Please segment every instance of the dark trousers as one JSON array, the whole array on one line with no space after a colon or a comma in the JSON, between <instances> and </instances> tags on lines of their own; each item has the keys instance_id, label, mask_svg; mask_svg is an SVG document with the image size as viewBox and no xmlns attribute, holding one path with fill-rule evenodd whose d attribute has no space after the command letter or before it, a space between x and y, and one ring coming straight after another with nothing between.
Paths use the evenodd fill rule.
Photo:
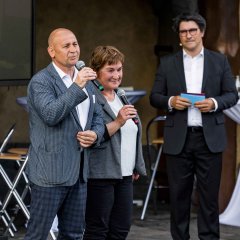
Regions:
<instances>
[{"instance_id":1,"label":"dark trousers","mask_svg":"<svg viewBox=\"0 0 240 240\"><path fill-rule=\"evenodd\" d=\"M215 240L219 239L219 217L218 198L221 175L222 159L222 153L211 153L208 148L205 142L203 133L202 131L196 132L192 132L188 131L186 142L183 151L178 155L166 155L170 191L171 211L171 232L173 240L186 240L190 239L189 230L190 213L191 203L191 198L194 180L194 176L196 176L197 182L197 189L199 197L198 226L198 235L200 240Z\"/></svg>"},{"instance_id":2,"label":"dark trousers","mask_svg":"<svg viewBox=\"0 0 240 240\"><path fill-rule=\"evenodd\" d=\"M30 218L27 229L27 232L24 240L46 240L54 219L57 214L58 218L58 230L59 228L58 240L81 240L84 231L85 225L84 217L85 219L85 207L86 201L87 187L86 183L82 183L78 180L75 185L71 186L46 187L42 187L32 184L31 193Z\"/></svg>"},{"instance_id":3,"label":"dark trousers","mask_svg":"<svg viewBox=\"0 0 240 240\"><path fill-rule=\"evenodd\" d=\"M114 180L94 179L90 179L88 182L88 191L86 211L86 227L83 240L106 240L124 240L127 236L130 229L131 223L133 193L132 176L121 179Z\"/></svg>"}]
</instances>

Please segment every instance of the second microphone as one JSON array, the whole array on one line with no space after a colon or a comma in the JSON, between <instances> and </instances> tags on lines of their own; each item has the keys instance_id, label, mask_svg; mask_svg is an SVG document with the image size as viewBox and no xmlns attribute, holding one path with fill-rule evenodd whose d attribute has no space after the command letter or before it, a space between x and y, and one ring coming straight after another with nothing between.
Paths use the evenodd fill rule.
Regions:
<instances>
[{"instance_id":1,"label":"second microphone","mask_svg":"<svg viewBox=\"0 0 240 240\"><path fill-rule=\"evenodd\" d=\"M124 105L131 105L131 104L128 100L125 94L125 91L122 89L118 89L117 92L118 97L119 97ZM132 119L135 124L137 125L139 123L139 119L137 117L133 117Z\"/></svg>"}]
</instances>

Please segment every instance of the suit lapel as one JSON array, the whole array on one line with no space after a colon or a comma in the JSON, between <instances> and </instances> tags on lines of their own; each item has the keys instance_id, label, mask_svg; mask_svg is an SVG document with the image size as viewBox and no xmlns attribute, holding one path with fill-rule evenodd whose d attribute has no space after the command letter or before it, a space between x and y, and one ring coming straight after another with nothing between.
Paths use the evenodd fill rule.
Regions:
<instances>
[{"instance_id":1,"label":"suit lapel","mask_svg":"<svg viewBox=\"0 0 240 240\"><path fill-rule=\"evenodd\" d=\"M114 113L111 108L107 102L106 98L103 95L95 86L93 87L97 90L95 91L96 93L96 97L98 102L101 106L104 111L105 112L114 120L116 117Z\"/></svg>"},{"instance_id":2,"label":"suit lapel","mask_svg":"<svg viewBox=\"0 0 240 240\"><path fill-rule=\"evenodd\" d=\"M79 119L77 113L76 108L74 108L71 112L72 115L74 119L77 124L78 128L80 127L82 129Z\"/></svg>"},{"instance_id":3,"label":"suit lapel","mask_svg":"<svg viewBox=\"0 0 240 240\"><path fill-rule=\"evenodd\" d=\"M97 95L99 104L101 105L103 110L114 120L116 117L116 116L107 102L106 98L104 97L102 93L98 90Z\"/></svg>"},{"instance_id":4,"label":"suit lapel","mask_svg":"<svg viewBox=\"0 0 240 240\"><path fill-rule=\"evenodd\" d=\"M63 82L59 75L55 69L52 63L48 65L48 68L47 68L50 74L54 80L55 82L54 87L55 87L62 93L66 92L67 88Z\"/></svg>"},{"instance_id":5,"label":"suit lapel","mask_svg":"<svg viewBox=\"0 0 240 240\"><path fill-rule=\"evenodd\" d=\"M56 92L58 96L62 93L65 93L67 90L67 88L63 81L60 77L56 70L55 69L52 63L48 65L48 70L53 79L54 79L55 83L53 86L56 88ZM78 126L76 127L80 128L79 127L81 128L80 122L77 113L76 108L74 108L71 112L71 114L73 117Z\"/></svg>"},{"instance_id":6,"label":"suit lapel","mask_svg":"<svg viewBox=\"0 0 240 240\"><path fill-rule=\"evenodd\" d=\"M204 48L204 61L203 74L202 89L203 94L205 92L204 89L205 89L208 77L208 75L210 67L209 55L208 51Z\"/></svg>"},{"instance_id":7,"label":"suit lapel","mask_svg":"<svg viewBox=\"0 0 240 240\"><path fill-rule=\"evenodd\" d=\"M116 116L110 107L109 104L108 105L106 101L103 106L103 110L107 113L108 113L109 117L110 115L113 120L117 117Z\"/></svg>"},{"instance_id":8,"label":"suit lapel","mask_svg":"<svg viewBox=\"0 0 240 240\"><path fill-rule=\"evenodd\" d=\"M180 84L181 90L179 91L185 92L187 91L185 77L184 71L183 58L183 53L184 52L180 51L176 53L174 61L175 62L176 74L178 78L178 80Z\"/></svg>"}]
</instances>

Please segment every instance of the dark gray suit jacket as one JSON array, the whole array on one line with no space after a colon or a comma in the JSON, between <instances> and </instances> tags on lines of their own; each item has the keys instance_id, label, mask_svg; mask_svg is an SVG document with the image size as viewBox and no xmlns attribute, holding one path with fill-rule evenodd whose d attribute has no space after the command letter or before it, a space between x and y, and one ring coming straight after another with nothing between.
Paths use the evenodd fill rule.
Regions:
<instances>
[{"instance_id":1,"label":"dark gray suit jacket","mask_svg":"<svg viewBox=\"0 0 240 240\"><path fill-rule=\"evenodd\" d=\"M90 164L89 173L89 178L122 179L121 164L121 141L124 141L124 139L121 139L121 134L120 130L110 137L105 138L105 140L100 145L90 149L90 153L89 166ZM142 150L142 126L139 120L137 139L136 148L131 150L136 151L136 156L135 167L134 172L142 175L146 175L145 163L144 162ZM109 105L105 98L100 91L96 89L96 98L103 110L104 122L106 124L111 122L116 119L116 116Z\"/></svg>"},{"instance_id":2,"label":"dark gray suit jacket","mask_svg":"<svg viewBox=\"0 0 240 240\"><path fill-rule=\"evenodd\" d=\"M78 85L74 83L68 88L67 88L51 63L48 67L39 72L32 78L28 87L29 127L30 125L30 138L31 144L29 156L29 161L27 167L27 173L31 181L36 184L42 186L70 186L74 184L79 177L81 156L80 151L80 146L76 138L77 132L83 130L80 124L75 107L87 98L86 94ZM104 127L102 117L102 112L100 107L95 100L94 90L91 83L86 85L90 101L90 106L87 123L84 130L92 130L96 132L98 136L98 142L95 144L99 144L104 132ZM89 149L84 149L84 167L83 176L86 181L88 172L88 165Z\"/></svg>"},{"instance_id":3,"label":"dark gray suit jacket","mask_svg":"<svg viewBox=\"0 0 240 240\"><path fill-rule=\"evenodd\" d=\"M222 152L226 145L226 136L224 123L225 121L223 110L235 105L238 99L238 95L236 90L235 83L227 58L223 55L206 49L204 49L204 68L202 88L202 93L205 93L206 98L214 98L218 104L218 108L216 112L202 113L202 119L204 136L208 147L212 153ZM157 108L167 110L167 118L165 122L164 133L164 152L170 154L179 154L183 148L186 139L187 129L187 109L182 111L174 109L172 111L168 111L168 101L170 97L186 93L186 86L183 62L183 52L180 51L175 54L168 56L162 58L156 76L150 97L150 101L151 105Z\"/></svg>"}]
</instances>

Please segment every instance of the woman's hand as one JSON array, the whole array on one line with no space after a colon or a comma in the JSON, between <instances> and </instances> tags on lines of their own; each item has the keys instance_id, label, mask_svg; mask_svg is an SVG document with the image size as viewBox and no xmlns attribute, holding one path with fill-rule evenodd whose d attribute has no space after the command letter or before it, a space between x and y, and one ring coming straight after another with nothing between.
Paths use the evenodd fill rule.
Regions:
<instances>
[{"instance_id":1,"label":"woman's hand","mask_svg":"<svg viewBox=\"0 0 240 240\"><path fill-rule=\"evenodd\" d=\"M132 178L133 181L135 181L139 179L140 175L136 173L133 173Z\"/></svg>"},{"instance_id":2,"label":"woman's hand","mask_svg":"<svg viewBox=\"0 0 240 240\"><path fill-rule=\"evenodd\" d=\"M116 120L121 126L123 126L127 120L132 118L136 117L137 113L137 111L134 107L133 105L124 105L120 110L118 113Z\"/></svg>"}]
</instances>

